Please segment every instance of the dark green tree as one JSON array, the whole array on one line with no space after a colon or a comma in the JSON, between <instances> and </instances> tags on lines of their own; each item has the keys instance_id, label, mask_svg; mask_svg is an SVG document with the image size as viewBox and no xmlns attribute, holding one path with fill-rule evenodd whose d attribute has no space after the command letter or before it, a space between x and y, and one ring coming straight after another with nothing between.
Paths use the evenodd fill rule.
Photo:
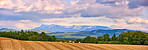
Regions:
<instances>
[{"instance_id":1,"label":"dark green tree","mask_svg":"<svg viewBox=\"0 0 148 50\"><path fill-rule=\"evenodd\" d=\"M43 31L40 35L38 32L30 31L25 31L25 33L22 29L21 31L16 31L4 32L0 32L0 36L2 37L6 37L11 38L22 40L30 40L37 41L35 40L40 41L56 41L56 37L54 36L52 36L46 35Z\"/></svg>"},{"instance_id":2,"label":"dark green tree","mask_svg":"<svg viewBox=\"0 0 148 50\"><path fill-rule=\"evenodd\" d=\"M75 42L78 43L82 41L81 39L76 39Z\"/></svg>"},{"instance_id":3,"label":"dark green tree","mask_svg":"<svg viewBox=\"0 0 148 50\"><path fill-rule=\"evenodd\" d=\"M41 32L41 36L45 36L45 33L43 32Z\"/></svg>"},{"instance_id":4,"label":"dark green tree","mask_svg":"<svg viewBox=\"0 0 148 50\"><path fill-rule=\"evenodd\" d=\"M117 40L115 32L111 39L112 41L116 41Z\"/></svg>"},{"instance_id":5,"label":"dark green tree","mask_svg":"<svg viewBox=\"0 0 148 50\"><path fill-rule=\"evenodd\" d=\"M103 37L101 36L99 36L98 39L98 41L103 41Z\"/></svg>"},{"instance_id":6,"label":"dark green tree","mask_svg":"<svg viewBox=\"0 0 148 50\"><path fill-rule=\"evenodd\" d=\"M105 34L103 35L104 41L110 41L110 39L109 34Z\"/></svg>"},{"instance_id":7,"label":"dark green tree","mask_svg":"<svg viewBox=\"0 0 148 50\"><path fill-rule=\"evenodd\" d=\"M87 43L96 43L97 42L97 38L95 37L88 36L86 37L82 40L82 42Z\"/></svg>"},{"instance_id":8,"label":"dark green tree","mask_svg":"<svg viewBox=\"0 0 148 50\"><path fill-rule=\"evenodd\" d=\"M122 32L119 36L119 41L123 42L124 40L123 34Z\"/></svg>"}]
</instances>

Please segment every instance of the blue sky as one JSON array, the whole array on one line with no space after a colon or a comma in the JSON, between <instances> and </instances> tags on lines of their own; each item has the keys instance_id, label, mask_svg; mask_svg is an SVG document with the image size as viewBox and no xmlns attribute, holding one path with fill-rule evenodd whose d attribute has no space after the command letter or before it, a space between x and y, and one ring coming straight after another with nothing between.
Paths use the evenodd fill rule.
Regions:
<instances>
[{"instance_id":1,"label":"blue sky","mask_svg":"<svg viewBox=\"0 0 148 50\"><path fill-rule=\"evenodd\" d=\"M103 26L107 26L116 29L128 29L137 30L148 31L148 4L148 0L0 0L0 28L6 28L19 29L23 29L27 30L28 29L32 29L36 27L38 27L43 24L47 25L54 24L69 26L74 25L90 25Z\"/></svg>"}]
</instances>

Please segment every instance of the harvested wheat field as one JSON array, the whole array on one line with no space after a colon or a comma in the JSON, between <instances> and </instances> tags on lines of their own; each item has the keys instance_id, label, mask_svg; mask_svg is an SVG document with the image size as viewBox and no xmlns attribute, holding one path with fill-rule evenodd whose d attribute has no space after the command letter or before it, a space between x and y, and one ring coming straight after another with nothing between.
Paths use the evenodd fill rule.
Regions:
<instances>
[{"instance_id":1,"label":"harvested wheat field","mask_svg":"<svg viewBox=\"0 0 148 50\"><path fill-rule=\"evenodd\" d=\"M0 37L0 50L148 50L148 46L146 45L126 45L112 44L93 44L79 43L68 43L54 42L50 42L36 41L25 41L17 40L9 38Z\"/></svg>"}]
</instances>

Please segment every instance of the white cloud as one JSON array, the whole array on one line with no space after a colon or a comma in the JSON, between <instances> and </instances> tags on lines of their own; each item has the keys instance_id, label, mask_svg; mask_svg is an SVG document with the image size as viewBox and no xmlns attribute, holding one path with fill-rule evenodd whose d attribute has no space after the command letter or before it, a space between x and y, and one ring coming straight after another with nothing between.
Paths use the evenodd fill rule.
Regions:
<instances>
[{"instance_id":1,"label":"white cloud","mask_svg":"<svg viewBox=\"0 0 148 50\"><path fill-rule=\"evenodd\" d=\"M104 16L100 17L79 17L65 18L60 18L46 19L41 19L42 23L45 24L49 25L52 24L65 25L69 25L67 26L72 25L96 25L105 26L109 26L115 23L109 18L103 17Z\"/></svg>"},{"instance_id":2,"label":"white cloud","mask_svg":"<svg viewBox=\"0 0 148 50\"><path fill-rule=\"evenodd\" d=\"M116 19L113 21L118 22L124 22L126 20L124 19Z\"/></svg>"},{"instance_id":3,"label":"white cloud","mask_svg":"<svg viewBox=\"0 0 148 50\"><path fill-rule=\"evenodd\" d=\"M0 8L2 8L13 9L11 8L15 5L10 1L12 0L0 0Z\"/></svg>"},{"instance_id":4,"label":"white cloud","mask_svg":"<svg viewBox=\"0 0 148 50\"><path fill-rule=\"evenodd\" d=\"M132 18L131 18L127 20L127 23L136 24L148 24L148 20L136 17Z\"/></svg>"},{"instance_id":5,"label":"white cloud","mask_svg":"<svg viewBox=\"0 0 148 50\"><path fill-rule=\"evenodd\" d=\"M20 29L26 29L24 30L28 29L32 29L36 27L38 27L42 24L48 25L53 24L61 25L66 26L79 25L83 25L98 26L106 26L116 29L120 29L118 28L122 29L120 28L125 29L140 30L148 31L147 26L148 28L147 24L148 24L147 22L148 20L143 19L139 18L131 19L133 18L125 19L127 18L123 19L114 19L108 18L104 16L100 17L79 17L65 18L56 18L42 19L37 22L32 21L30 20L26 20L12 21L0 21L1 25L0 23L0 28L2 28L2 26L8 28L10 28L15 29L13 28ZM126 22L129 22L133 24L129 24Z\"/></svg>"},{"instance_id":6,"label":"white cloud","mask_svg":"<svg viewBox=\"0 0 148 50\"><path fill-rule=\"evenodd\" d=\"M41 13L57 13L58 11L59 14L59 10L60 10L64 9L63 5L64 6L64 4L62 4L60 0L33 0L29 1L31 0L26 1L18 0L2 0L0 3L1 3L0 6L0 8L13 9L15 10L15 12L25 11L26 12L35 11ZM57 12L55 12L56 10Z\"/></svg>"},{"instance_id":7,"label":"white cloud","mask_svg":"<svg viewBox=\"0 0 148 50\"><path fill-rule=\"evenodd\" d=\"M138 17L133 17L131 18L130 16L129 18L119 19L114 19L114 20L117 24L112 25L111 27L114 28L119 28L117 29L121 28L124 28L134 30L139 30L148 31L148 20L147 19L143 19Z\"/></svg>"},{"instance_id":8,"label":"white cloud","mask_svg":"<svg viewBox=\"0 0 148 50\"><path fill-rule=\"evenodd\" d=\"M145 27L147 26L143 27L145 25L138 24L115 24L111 26L111 28L118 29L126 29L137 30L148 31L148 29Z\"/></svg>"},{"instance_id":9,"label":"white cloud","mask_svg":"<svg viewBox=\"0 0 148 50\"><path fill-rule=\"evenodd\" d=\"M71 1L70 4L73 5L77 4L79 1Z\"/></svg>"},{"instance_id":10,"label":"white cloud","mask_svg":"<svg viewBox=\"0 0 148 50\"><path fill-rule=\"evenodd\" d=\"M7 28L16 29L25 29L25 30L34 28L41 25L39 24L41 23L37 23L30 20L22 20L18 21L0 21L1 25L0 23L1 29L3 27Z\"/></svg>"},{"instance_id":11,"label":"white cloud","mask_svg":"<svg viewBox=\"0 0 148 50\"><path fill-rule=\"evenodd\" d=\"M12 11L4 10L0 10L1 13L0 14L7 15L11 15L16 16L21 14L15 13Z\"/></svg>"},{"instance_id":12,"label":"white cloud","mask_svg":"<svg viewBox=\"0 0 148 50\"><path fill-rule=\"evenodd\" d=\"M129 9L128 7L128 3L130 2L126 1L118 2L114 3L114 6L109 5L105 4L96 3L96 0L85 0L71 1L71 5L68 5L64 3L61 2L64 0L33 0L29 1L31 0L25 1L19 0L2 0L2 4L0 4L0 7L3 8L10 8L15 10L15 12L25 11L26 12L32 12L32 11L34 12L51 14L55 14L60 15L60 14L65 15L73 14L72 15L80 13L82 17L91 17L98 16L96 17L100 16L104 16L112 18L119 18L128 17L139 16L141 15L140 11L144 8L141 7L133 9ZM8 1L8 3L6 2Z\"/></svg>"},{"instance_id":13,"label":"white cloud","mask_svg":"<svg viewBox=\"0 0 148 50\"><path fill-rule=\"evenodd\" d=\"M141 13L142 8L129 9L128 6L128 2L126 1L122 1L124 2L117 2L120 4L112 6L109 5L96 3L88 6L86 10L83 10L81 14L83 15L81 16L104 16L112 18L122 18L127 17L140 16L141 15L140 11Z\"/></svg>"},{"instance_id":14,"label":"white cloud","mask_svg":"<svg viewBox=\"0 0 148 50\"><path fill-rule=\"evenodd\" d=\"M109 26L113 24L112 20L108 18L104 17L87 17L89 18L81 17L75 17L77 18L74 17L72 18L56 18L46 19L42 19L38 22L36 22L29 20L24 20L10 21L0 21L1 25L0 23L0 26L7 27L5 28L10 28L15 29L13 28L18 29L26 29L24 30L28 29L32 29L36 27L38 27L42 24L50 25L51 24L55 24L67 26L78 25L91 25L89 26L94 25L105 26ZM1 28L3 27L0 27L0 29Z\"/></svg>"},{"instance_id":15,"label":"white cloud","mask_svg":"<svg viewBox=\"0 0 148 50\"><path fill-rule=\"evenodd\" d=\"M9 18L13 18L14 21L9 21L10 19L7 21L0 21L1 24L0 25L3 26L14 28L21 29L30 29L40 25L41 24L51 24L68 25L93 25L110 26L115 26L112 28L123 28L136 29L140 28L142 30L148 30L146 29L148 22L148 20L139 18L137 17L142 16L141 12L144 7L140 7L132 9L129 9L129 5L128 7L129 2L125 0L120 0L120 2L116 2L113 4L112 2L112 5L108 4L106 4L96 3L96 0L82 0L72 1L71 0L70 5L61 2L64 0L29 0L25 1L19 0L0 0L0 8L8 9L8 11L0 10L1 14L8 15L6 14L13 15L21 15L19 16L14 16ZM6 20L5 16L2 16L1 20L2 19ZM10 12L9 9L14 10L14 12ZM116 1L114 0L103 0L106 1ZM24 13L17 13L22 11L26 12ZM28 20L22 20L23 19L30 19ZM132 17L128 19L126 17ZM101 17L104 16L106 17ZM16 20L17 17L17 22ZM27 13L28 11L28 15ZM18 20L19 18L20 20ZM70 18L67 18L68 17ZM40 20L42 21L39 21Z\"/></svg>"}]
</instances>

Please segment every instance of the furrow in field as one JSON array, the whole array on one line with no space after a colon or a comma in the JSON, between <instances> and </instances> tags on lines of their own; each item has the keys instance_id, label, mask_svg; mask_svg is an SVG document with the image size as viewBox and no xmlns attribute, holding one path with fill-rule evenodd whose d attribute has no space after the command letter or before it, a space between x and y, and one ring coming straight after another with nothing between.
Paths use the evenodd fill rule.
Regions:
<instances>
[{"instance_id":1,"label":"furrow in field","mask_svg":"<svg viewBox=\"0 0 148 50\"><path fill-rule=\"evenodd\" d=\"M148 48L147 46L141 45L125 45L113 44L100 44L98 45L106 46L112 48L114 48L118 50L120 49L121 50L147 50Z\"/></svg>"},{"instance_id":2,"label":"furrow in field","mask_svg":"<svg viewBox=\"0 0 148 50\"><path fill-rule=\"evenodd\" d=\"M102 50L106 50L106 49L96 46L87 44L89 45L88 46L94 47L95 49Z\"/></svg>"},{"instance_id":3,"label":"furrow in field","mask_svg":"<svg viewBox=\"0 0 148 50\"><path fill-rule=\"evenodd\" d=\"M107 46L111 48L115 48L119 50L120 49L121 50L134 50L133 47L124 45L125 46L116 45L112 45L108 44L110 45L104 45L102 46ZM121 48L122 48L123 49L121 49Z\"/></svg>"},{"instance_id":4,"label":"furrow in field","mask_svg":"<svg viewBox=\"0 0 148 50\"><path fill-rule=\"evenodd\" d=\"M33 48L35 49L33 50L46 50L44 47L33 41L26 41L26 43L29 43L27 44Z\"/></svg>"},{"instance_id":5,"label":"furrow in field","mask_svg":"<svg viewBox=\"0 0 148 50\"><path fill-rule=\"evenodd\" d=\"M67 47L57 43L60 43L58 42L53 42L55 43L51 42L47 42L50 44L54 46L59 49L64 50L71 50L71 49Z\"/></svg>"},{"instance_id":6,"label":"furrow in field","mask_svg":"<svg viewBox=\"0 0 148 50\"><path fill-rule=\"evenodd\" d=\"M1 47L1 39L0 41L0 50L4 49Z\"/></svg>"},{"instance_id":7,"label":"furrow in field","mask_svg":"<svg viewBox=\"0 0 148 50\"><path fill-rule=\"evenodd\" d=\"M119 49L118 49L108 46L95 44L90 44L88 45L95 46L102 48L106 50L121 50Z\"/></svg>"},{"instance_id":8,"label":"furrow in field","mask_svg":"<svg viewBox=\"0 0 148 50\"><path fill-rule=\"evenodd\" d=\"M58 50L58 48L54 47L56 46L50 45L46 42L43 42L39 41L39 43L43 45L47 48L51 50Z\"/></svg>"},{"instance_id":9,"label":"furrow in field","mask_svg":"<svg viewBox=\"0 0 148 50\"><path fill-rule=\"evenodd\" d=\"M24 46L25 50L36 50L26 42L24 41L20 41L23 46Z\"/></svg>"},{"instance_id":10,"label":"furrow in field","mask_svg":"<svg viewBox=\"0 0 148 50\"><path fill-rule=\"evenodd\" d=\"M53 47L45 45L46 44L48 44L46 42L36 41L36 43L40 44L42 46L47 50L53 50Z\"/></svg>"},{"instance_id":11,"label":"furrow in field","mask_svg":"<svg viewBox=\"0 0 148 50\"><path fill-rule=\"evenodd\" d=\"M52 46L53 46L59 50L64 50L55 44L47 42L47 44L48 44Z\"/></svg>"},{"instance_id":12,"label":"furrow in field","mask_svg":"<svg viewBox=\"0 0 148 50\"><path fill-rule=\"evenodd\" d=\"M13 50L14 49L12 44L11 40L1 40L1 44L2 50Z\"/></svg>"},{"instance_id":13,"label":"furrow in field","mask_svg":"<svg viewBox=\"0 0 148 50\"><path fill-rule=\"evenodd\" d=\"M14 39L8 38L0 37L0 50L147 50L148 48L148 46L146 45L127 45L113 44L95 44L81 43L68 43L54 42L47 42L43 41L45 42L41 41L22 41Z\"/></svg>"},{"instance_id":14,"label":"furrow in field","mask_svg":"<svg viewBox=\"0 0 148 50\"><path fill-rule=\"evenodd\" d=\"M24 49L27 50L34 50L30 48L32 47L28 47L29 45L23 41L19 41L19 42Z\"/></svg>"},{"instance_id":15,"label":"furrow in field","mask_svg":"<svg viewBox=\"0 0 148 50\"><path fill-rule=\"evenodd\" d=\"M47 50L51 50L50 49L46 47L42 44L37 41L34 41L43 47Z\"/></svg>"},{"instance_id":16,"label":"furrow in field","mask_svg":"<svg viewBox=\"0 0 148 50\"><path fill-rule=\"evenodd\" d=\"M20 45L22 44L17 40L11 40L12 46L13 44L13 49L16 50L24 50L26 49L22 46L24 45Z\"/></svg>"},{"instance_id":17,"label":"furrow in field","mask_svg":"<svg viewBox=\"0 0 148 50\"><path fill-rule=\"evenodd\" d=\"M66 43L57 43L59 44L72 50L80 50L80 49L74 46L70 45L69 45Z\"/></svg>"},{"instance_id":18,"label":"furrow in field","mask_svg":"<svg viewBox=\"0 0 148 50\"><path fill-rule=\"evenodd\" d=\"M76 45L83 46L85 48L90 49L88 50L92 50L99 49L94 47L93 47L86 44L76 43L75 42Z\"/></svg>"},{"instance_id":19,"label":"furrow in field","mask_svg":"<svg viewBox=\"0 0 148 50\"><path fill-rule=\"evenodd\" d=\"M81 50L88 50L88 48L86 48L83 46L73 43L66 43L69 45L79 48Z\"/></svg>"},{"instance_id":20,"label":"furrow in field","mask_svg":"<svg viewBox=\"0 0 148 50\"><path fill-rule=\"evenodd\" d=\"M96 50L94 49L101 50L105 50L105 49L94 46L93 46L86 44L79 43L78 45L82 46L91 50Z\"/></svg>"}]
</instances>

